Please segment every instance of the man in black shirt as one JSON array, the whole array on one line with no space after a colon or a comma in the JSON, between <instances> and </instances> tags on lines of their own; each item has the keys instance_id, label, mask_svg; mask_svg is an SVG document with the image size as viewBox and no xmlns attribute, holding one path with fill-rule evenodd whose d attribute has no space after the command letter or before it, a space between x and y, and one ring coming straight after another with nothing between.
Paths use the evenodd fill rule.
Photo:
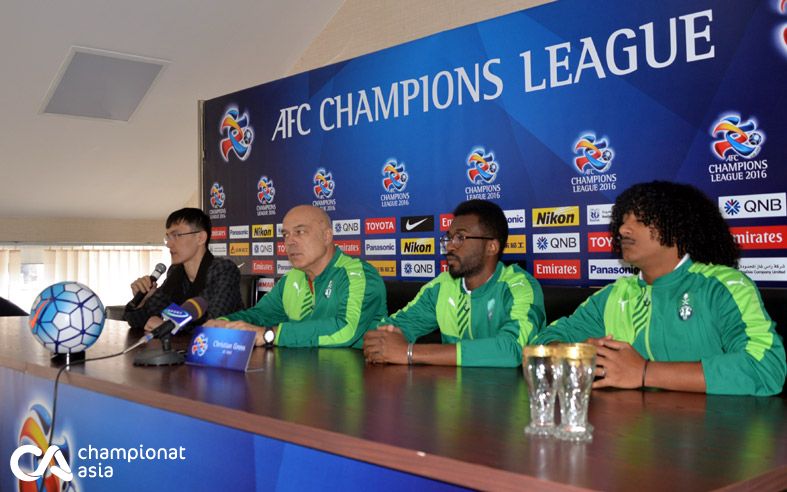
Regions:
<instances>
[{"instance_id":1,"label":"man in black shirt","mask_svg":"<svg viewBox=\"0 0 787 492\"><path fill-rule=\"evenodd\" d=\"M207 249L211 234L211 225L209 217L200 209L192 208L184 208L171 213L166 222L165 243L170 251L172 264L168 271L165 282L158 288L148 275L135 280L131 285L132 294L143 292L145 296L136 308L126 307L123 318L134 328L143 328L148 332L164 322L159 315L164 308L173 303L180 305L187 299L198 296L204 298L208 304L206 319L218 317L242 309L239 284L240 274L235 264L230 260L214 257Z\"/></svg>"}]
</instances>

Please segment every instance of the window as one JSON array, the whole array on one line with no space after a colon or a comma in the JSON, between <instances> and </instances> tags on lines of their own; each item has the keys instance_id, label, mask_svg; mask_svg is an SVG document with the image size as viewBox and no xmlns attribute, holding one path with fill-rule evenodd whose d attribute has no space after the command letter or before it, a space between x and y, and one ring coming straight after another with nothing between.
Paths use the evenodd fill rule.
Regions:
<instances>
[{"instance_id":1,"label":"window","mask_svg":"<svg viewBox=\"0 0 787 492\"><path fill-rule=\"evenodd\" d=\"M9 300L28 312L35 297L46 287L54 283L64 281L77 281L90 287L99 297L105 305L123 305L131 298L130 283L135 279L151 272L157 263L169 264L169 253L166 247L147 246L96 245L66 246L16 245L12 247L0 245L0 296Z\"/></svg>"}]
</instances>

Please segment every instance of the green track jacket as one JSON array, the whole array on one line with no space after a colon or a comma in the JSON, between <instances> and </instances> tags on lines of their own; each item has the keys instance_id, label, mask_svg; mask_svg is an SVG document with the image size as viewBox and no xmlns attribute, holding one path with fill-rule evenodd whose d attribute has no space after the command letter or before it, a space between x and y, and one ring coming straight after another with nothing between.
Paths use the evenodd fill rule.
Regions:
<instances>
[{"instance_id":1,"label":"green track jacket","mask_svg":"<svg viewBox=\"0 0 787 492\"><path fill-rule=\"evenodd\" d=\"M764 309L757 287L746 275L730 267L697 263L688 259L681 266L649 285L636 276L621 278L590 297L570 316L555 321L541 332L534 343L549 343L554 341L577 342L612 334L615 340L628 342L646 359L657 361L701 361L706 382L706 391L710 394L774 395L780 392L784 383L786 367L783 342L775 330L775 324Z\"/></svg>"},{"instance_id":2,"label":"green track jacket","mask_svg":"<svg viewBox=\"0 0 787 492\"><path fill-rule=\"evenodd\" d=\"M376 270L366 262L346 255L336 248L333 258L326 268L313 282L313 294L309 300L310 288L306 274L302 270L293 269L278 281L270 292L261 298L254 307L228 315L221 319L245 321L260 326L278 325L275 344L280 346L299 347L325 346L330 347L361 346L363 334L387 313L385 284Z\"/></svg>"},{"instance_id":3,"label":"green track jacket","mask_svg":"<svg viewBox=\"0 0 787 492\"><path fill-rule=\"evenodd\" d=\"M522 363L522 348L545 324L545 311L541 287L533 277L518 266L508 266L498 263L494 274L485 284L469 293L463 287L461 278L453 279L447 271L423 286L415 298L404 308L382 321L379 325L392 324L400 328L410 342L427 333L440 329L443 343L456 343L457 365L472 366L514 367ZM460 312L463 306L465 310L469 308L470 323L463 332L460 327Z\"/></svg>"}]
</instances>

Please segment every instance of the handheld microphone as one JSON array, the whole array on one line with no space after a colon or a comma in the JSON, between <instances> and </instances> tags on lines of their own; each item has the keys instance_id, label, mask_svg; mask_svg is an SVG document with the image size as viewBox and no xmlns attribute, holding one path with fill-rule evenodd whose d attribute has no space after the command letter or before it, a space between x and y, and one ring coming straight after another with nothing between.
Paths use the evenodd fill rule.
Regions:
<instances>
[{"instance_id":1,"label":"handheld microphone","mask_svg":"<svg viewBox=\"0 0 787 492\"><path fill-rule=\"evenodd\" d=\"M162 263L158 263L153 271L150 276L151 281L155 284L156 282L165 271L166 273L166 266ZM132 309L136 309L138 305L147 293L140 291L135 294L135 295L131 301L127 304L127 308Z\"/></svg>"},{"instance_id":2,"label":"handheld microphone","mask_svg":"<svg viewBox=\"0 0 787 492\"><path fill-rule=\"evenodd\" d=\"M146 343L155 338L160 339L168 335L174 335L184 326L193 320L198 320L203 316L207 308L207 301L201 297L189 298L180 307L173 303L162 311L163 323L150 332L141 337L136 343L122 353L126 353Z\"/></svg>"}]
</instances>

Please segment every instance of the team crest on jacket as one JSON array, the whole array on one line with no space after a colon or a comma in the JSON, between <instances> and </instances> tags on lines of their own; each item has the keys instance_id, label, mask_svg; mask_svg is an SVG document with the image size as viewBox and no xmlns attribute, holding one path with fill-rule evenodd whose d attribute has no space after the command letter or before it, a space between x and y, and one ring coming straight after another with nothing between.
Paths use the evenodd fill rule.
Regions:
<instances>
[{"instance_id":1,"label":"team crest on jacket","mask_svg":"<svg viewBox=\"0 0 787 492\"><path fill-rule=\"evenodd\" d=\"M690 303L689 295L687 292L682 295L681 304L678 313L680 318L685 321L691 317L693 310Z\"/></svg>"},{"instance_id":2,"label":"team crest on jacket","mask_svg":"<svg viewBox=\"0 0 787 492\"><path fill-rule=\"evenodd\" d=\"M324 292L324 294L326 298L330 298L331 297L332 289L332 285L333 281L331 280L330 280L326 289Z\"/></svg>"}]
</instances>

